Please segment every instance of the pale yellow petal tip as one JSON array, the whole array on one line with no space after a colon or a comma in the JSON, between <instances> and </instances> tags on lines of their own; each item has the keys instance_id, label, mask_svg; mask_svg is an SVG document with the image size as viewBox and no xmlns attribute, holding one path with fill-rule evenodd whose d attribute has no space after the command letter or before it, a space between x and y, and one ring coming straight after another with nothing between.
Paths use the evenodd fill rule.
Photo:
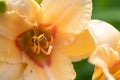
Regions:
<instances>
[{"instance_id":1,"label":"pale yellow petal tip","mask_svg":"<svg viewBox=\"0 0 120 80\"><path fill-rule=\"evenodd\" d=\"M118 41L120 38L120 34L118 30L116 29L111 25L110 24L103 21L97 20L91 20L88 25L88 29L90 32L95 41L97 46L103 43L107 43L115 49Z\"/></svg>"},{"instance_id":2,"label":"pale yellow petal tip","mask_svg":"<svg viewBox=\"0 0 120 80\"><path fill-rule=\"evenodd\" d=\"M88 29L93 37L96 43L97 48L95 50L91 55L89 59L89 62L93 64L97 67L99 68L97 69L96 68L94 72L93 79L91 80L115 80L114 76L108 71L112 71L108 69L119 60L120 60L119 51L120 46L119 48L119 46L120 34L118 30L116 29L111 25L103 21L97 20L93 20L89 23L88 28ZM119 71L114 74L114 75L119 74ZM100 70L100 72L98 71L97 70ZM119 76L116 77L119 78Z\"/></svg>"}]
</instances>

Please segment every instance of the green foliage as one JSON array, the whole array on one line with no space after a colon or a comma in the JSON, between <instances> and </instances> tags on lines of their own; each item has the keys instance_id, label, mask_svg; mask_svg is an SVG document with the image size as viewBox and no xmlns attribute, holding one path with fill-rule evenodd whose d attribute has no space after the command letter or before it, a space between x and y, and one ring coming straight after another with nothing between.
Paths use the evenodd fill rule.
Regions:
<instances>
[{"instance_id":1,"label":"green foliage","mask_svg":"<svg viewBox=\"0 0 120 80\"><path fill-rule=\"evenodd\" d=\"M120 0L93 0L93 13L92 18L94 19L98 19L108 22L114 26L119 30L120 30Z\"/></svg>"},{"instance_id":2,"label":"green foliage","mask_svg":"<svg viewBox=\"0 0 120 80\"><path fill-rule=\"evenodd\" d=\"M120 30L120 0L93 0L93 10L92 19L98 19L108 22L114 26L119 30ZM91 80L92 75L94 70L94 66L88 63L87 60L83 60L78 62L73 63L74 65L74 67L77 73L77 77L76 80Z\"/></svg>"},{"instance_id":3,"label":"green foliage","mask_svg":"<svg viewBox=\"0 0 120 80\"><path fill-rule=\"evenodd\" d=\"M40 3L44 0L35 0L38 4L42 4Z\"/></svg>"},{"instance_id":4,"label":"green foliage","mask_svg":"<svg viewBox=\"0 0 120 80\"><path fill-rule=\"evenodd\" d=\"M94 66L93 65L88 63L87 60L87 59L77 62L74 62L74 64L73 62L75 70L77 74L77 78L74 80L91 80L94 68Z\"/></svg>"},{"instance_id":5,"label":"green foliage","mask_svg":"<svg viewBox=\"0 0 120 80\"><path fill-rule=\"evenodd\" d=\"M6 2L5 0L0 0L0 13L4 13L6 10L7 9Z\"/></svg>"}]
</instances>

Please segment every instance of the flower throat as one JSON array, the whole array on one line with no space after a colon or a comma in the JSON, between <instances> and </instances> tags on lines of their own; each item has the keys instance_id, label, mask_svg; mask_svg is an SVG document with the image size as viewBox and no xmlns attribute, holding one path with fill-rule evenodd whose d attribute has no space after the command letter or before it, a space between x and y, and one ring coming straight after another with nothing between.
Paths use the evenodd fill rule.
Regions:
<instances>
[{"instance_id":1,"label":"flower throat","mask_svg":"<svg viewBox=\"0 0 120 80\"><path fill-rule=\"evenodd\" d=\"M53 44L52 46L53 42L53 38L52 33L50 29L39 29L38 27L34 27L34 36L32 37L32 41L33 45L32 50L34 53L38 54L42 53L46 55L50 55L51 52L53 48Z\"/></svg>"}]
</instances>

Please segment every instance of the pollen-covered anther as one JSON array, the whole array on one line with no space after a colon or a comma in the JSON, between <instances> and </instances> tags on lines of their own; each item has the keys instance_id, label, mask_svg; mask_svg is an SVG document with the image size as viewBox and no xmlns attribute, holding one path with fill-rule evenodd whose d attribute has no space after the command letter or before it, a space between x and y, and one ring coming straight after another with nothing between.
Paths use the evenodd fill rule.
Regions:
<instances>
[{"instance_id":1,"label":"pollen-covered anther","mask_svg":"<svg viewBox=\"0 0 120 80\"><path fill-rule=\"evenodd\" d=\"M53 39L52 34L45 34L50 32L48 31L42 32L39 30L38 32L38 30L34 32L34 36L32 38L33 47L32 50L35 54L39 54L42 53L46 55L50 55L51 52L53 48L52 42L53 44ZM37 31L37 35L36 33Z\"/></svg>"}]
</instances>

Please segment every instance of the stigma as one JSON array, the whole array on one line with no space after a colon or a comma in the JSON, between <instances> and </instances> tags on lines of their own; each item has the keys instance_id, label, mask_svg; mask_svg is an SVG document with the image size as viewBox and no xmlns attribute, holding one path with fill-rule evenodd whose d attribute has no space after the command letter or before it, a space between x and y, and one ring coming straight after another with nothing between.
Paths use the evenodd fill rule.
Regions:
<instances>
[{"instance_id":1,"label":"stigma","mask_svg":"<svg viewBox=\"0 0 120 80\"><path fill-rule=\"evenodd\" d=\"M41 54L42 53L46 55L50 55L52 51L53 47L53 38L52 33L50 29L41 29L37 27L34 27L34 36L32 37L32 41L33 45L32 50L35 54Z\"/></svg>"}]
</instances>

